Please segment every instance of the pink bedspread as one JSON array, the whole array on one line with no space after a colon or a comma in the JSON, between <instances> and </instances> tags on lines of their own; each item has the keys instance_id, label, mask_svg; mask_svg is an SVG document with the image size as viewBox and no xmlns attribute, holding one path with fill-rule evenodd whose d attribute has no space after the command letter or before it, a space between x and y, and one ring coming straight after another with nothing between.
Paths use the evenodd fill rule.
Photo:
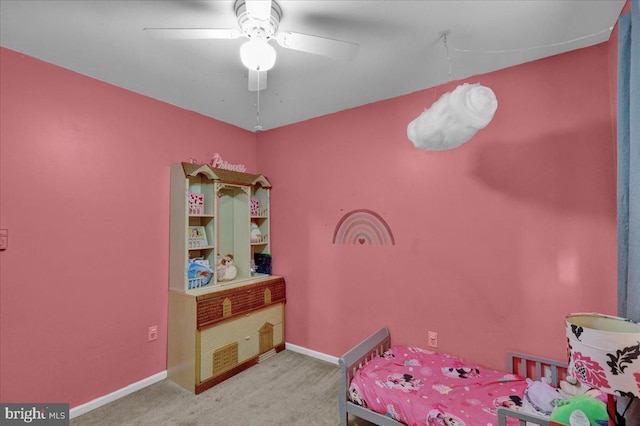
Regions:
<instances>
[{"instance_id":1,"label":"pink bedspread","mask_svg":"<svg viewBox=\"0 0 640 426\"><path fill-rule=\"evenodd\" d=\"M350 385L349 393L351 401L408 425L485 426L494 426L498 425L496 413L497 407L504 406L515 408L522 405L522 397L527 385L525 379L517 375L493 370L449 355L437 353L409 346L397 346L391 348L381 356L371 361L357 372Z\"/></svg>"}]
</instances>

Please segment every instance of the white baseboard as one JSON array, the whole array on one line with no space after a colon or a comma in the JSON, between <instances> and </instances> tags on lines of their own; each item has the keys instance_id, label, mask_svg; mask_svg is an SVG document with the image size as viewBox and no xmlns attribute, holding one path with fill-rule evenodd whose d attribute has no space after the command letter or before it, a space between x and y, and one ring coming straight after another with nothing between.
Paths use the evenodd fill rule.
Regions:
<instances>
[{"instance_id":1,"label":"white baseboard","mask_svg":"<svg viewBox=\"0 0 640 426\"><path fill-rule=\"evenodd\" d=\"M332 364L338 365L338 357L336 357L329 355L313 350L289 343L285 343L285 348L292 351L328 362Z\"/></svg>"},{"instance_id":2,"label":"white baseboard","mask_svg":"<svg viewBox=\"0 0 640 426\"><path fill-rule=\"evenodd\" d=\"M69 417L74 418L128 395L167 378L167 370L154 375L115 391L111 393L70 409ZM285 343L285 348L289 350L333 364L338 366L338 358L330 355L289 343Z\"/></svg>"},{"instance_id":3,"label":"white baseboard","mask_svg":"<svg viewBox=\"0 0 640 426\"><path fill-rule=\"evenodd\" d=\"M161 372L137 382L115 391L107 395L100 397L81 405L74 407L70 410L69 417L74 418L100 407L153 384L165 379L167 376L167 370Z\"/></svg>"}]
</instances>

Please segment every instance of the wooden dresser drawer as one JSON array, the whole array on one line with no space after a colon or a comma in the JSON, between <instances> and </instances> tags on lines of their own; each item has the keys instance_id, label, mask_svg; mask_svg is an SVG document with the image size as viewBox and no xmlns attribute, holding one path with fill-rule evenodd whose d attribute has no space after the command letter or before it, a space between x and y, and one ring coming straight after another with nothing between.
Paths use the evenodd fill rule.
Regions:
<instances>
[{"instance_id":1,"label":"wooden dresser drawer","mask_svg":"<svg viewBox=\"0 0 640 426\"><path fill-rule=\"evenodd\" d=\"M200 330L211 325L224 320L278 303L286 303L285 281L281 276L270 280L204 295L197 297L197 328Z\"/></svg>"},{"instance_id":2,"label":"wooden dresser drawer","mask_svg":"<svg viewBox=\"0 0 640 426\"><path fill-rule=\"evenodd\" d=\"M232 321L226 321L207 328L199 333L200 371L199 380L202 382L219 375L228 369L250 361L261 353L284 343L284 305L280 303L246 315L236 316ZM216 369L216 353L225 351L230 348L227 362L222 362L229 368L221 367ZM262 348L261 330L266 326L270 329L269 341L265 348Z\"/></svg>"}]
</instances>

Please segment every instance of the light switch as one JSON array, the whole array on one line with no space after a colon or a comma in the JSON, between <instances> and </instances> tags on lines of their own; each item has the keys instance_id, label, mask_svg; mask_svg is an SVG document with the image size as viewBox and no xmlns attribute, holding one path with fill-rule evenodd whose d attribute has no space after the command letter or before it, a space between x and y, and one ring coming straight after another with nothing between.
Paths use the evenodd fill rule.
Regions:
<instances>
[{"instance_id":1,"label":"light switch","mask_svg":"<svg viewBox=\"0 0 640 426\"><path fill-rule=\"evenodd\" d=\"M156 340L158 337L158 327L159 326L155 325L148 328L148 342Z\"/></svg>"},{"instance_id":2,"label":"light switch","mask_svg":"<svg viewBox=\"0 0 640 426\"><path fill-rule=\"evenodd\" d=\"M0 229L0 250L6 250L8 247L8 229Z\"/></svg>"}]
</instances>

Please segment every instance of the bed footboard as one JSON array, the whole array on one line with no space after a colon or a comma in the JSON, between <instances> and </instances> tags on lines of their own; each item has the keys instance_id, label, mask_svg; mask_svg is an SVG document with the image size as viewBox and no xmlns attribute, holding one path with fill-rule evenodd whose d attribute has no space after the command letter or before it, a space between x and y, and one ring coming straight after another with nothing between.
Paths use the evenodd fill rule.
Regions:
<instances>
[{"instance_id":1,"label":"bed footboard","mask_svg":"<svg viewBox=\"0 0 640 426\"><path fill-rule=\"evenodd\" d=\"M507 371L517 374L521 376L535 380L539 380L544 377L548 372L548 377L551 381L551 386L558 387L560 379L566 376L567 367L567 363L515 352L507 352Z\"/></svg>"},{"instance_id":2,"label":"bed footboard","mask_svg":"<svg viewBox=\"0 0 640 426\"><path fill-rule=\"evenodd\" d=\"M567 364L566 363L514 352L507 352L507 370L512 373L535 380L539 380L545 376L549 378L553 387L558 387L560 379L566 375ZM501 407L497 409L498 421L498 426L506 426L508 418L514 418L519 420L519 426L524 426L528 423L544 426L550 426L549 418L514 410L505 407Z\"/></svg>"}]
</instances>

